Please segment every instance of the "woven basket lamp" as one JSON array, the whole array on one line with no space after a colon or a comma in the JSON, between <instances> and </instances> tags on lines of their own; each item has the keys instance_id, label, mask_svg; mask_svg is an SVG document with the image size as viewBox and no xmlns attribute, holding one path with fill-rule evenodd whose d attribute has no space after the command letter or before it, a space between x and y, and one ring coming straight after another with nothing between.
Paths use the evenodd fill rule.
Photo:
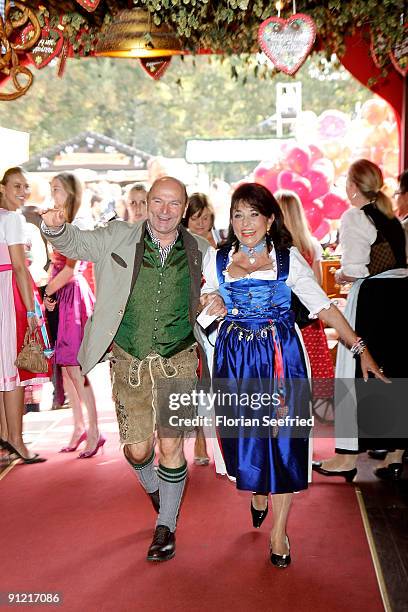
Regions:
<instances>
[{"instance_id":1,"label":"woven basket lamp","mask_svg":"<svg viewBox=\"0 0 408 612\"><path fill-rule=\"evenodd\" d=\"M154 24L148 11L137 9L119 11L113 18L107 29L102 35L97 44L94 55L101 56L135 58L158 57L184 54L180 42L173 31L165 23L158 26Z\"/></svg>"}]
</instances>

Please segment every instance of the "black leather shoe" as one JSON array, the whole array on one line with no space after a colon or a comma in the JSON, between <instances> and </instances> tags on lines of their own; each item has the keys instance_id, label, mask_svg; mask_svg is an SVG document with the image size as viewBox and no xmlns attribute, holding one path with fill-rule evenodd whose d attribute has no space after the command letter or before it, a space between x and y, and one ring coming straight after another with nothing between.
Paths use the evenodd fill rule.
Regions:
<instances>
[{"instance_id":1,"label":"black leather shoe","mask_svg":"<svg viewBox=\"0 0 408 612\"><path fill-rule=\"evenodd\" d=\"M286 568L291 562L290 549L290 545L288 537L286 535L286 542L288 550L288 554L282 555L280 555L273 553L272 549L270 549L270 560L273 565L279 568Z\"/></svg>"},{"instance_id":2,"label":"black leather shoe","mask_svg":"<svg viewBox=\"0 0 408 612\"><path fill-rule=\"evenodd\" d=\"M150 498L155 511L156 511L157 514L159 514L160 508L160 499L159 490L156 491L148 494Z\"/></svg>"},{"instance_id":3,"label":"black leather shoe","mask_svg":"<svg viewBox=\"0 0 408 612\"><path fill-rule=\"evenodd\" d=\"M402 463L392 463L385 467L378 468L374 470L374 474L379 478L385 480L389 480L396 481L400 479L403 471L403 467Z\"/></svg>"},{"instance_id":4,"label":"black leather shoe","mask_svg":"<svg viewBox=\"0 0 408 612\"><path fill-rule=\"evenodd\" d=\"M370 458L378 460L384 460L386 456L388 451L386 450L368 450L367 453Z\"/></svg>"},{"instance_id":5,"label":"black leather shoe","mask_svg":"<svg viewBox=\"0 0 408 612\"><path fill-rule=\"evenodd\" d=\"M312 461L312 470L324 476L330 477L335 476L339 476L344 477L347 482L352 482L357 474L357 467L350 470L346 470L334 471L327 470L322 467L322 462L318 461Z\"/></svg>"},{"instance_id":6,"label":"black leather shoe","mask_svg":"<svg viewBox=\"0 0 408 612\"><path fill-rule=\"evenodd\" d=\"M251 499L251 506L250 506L252 518L252 523L254 528L260 528L268 513L268 503L264 510L259 510L255 509Z\"/></svg>"},{"instance_id":7,"label":"black leather shoe","mask_svg":"<svg viewBox=\"0 0 408 612\"><path fill-rule=\"evenodd\" d=\"M158 525L155 530L152 542L147 553L147 561L164 561L169 560L175 556L175 534L171 532L167 526L162 525Z\"/></svg>"}]
</instances>

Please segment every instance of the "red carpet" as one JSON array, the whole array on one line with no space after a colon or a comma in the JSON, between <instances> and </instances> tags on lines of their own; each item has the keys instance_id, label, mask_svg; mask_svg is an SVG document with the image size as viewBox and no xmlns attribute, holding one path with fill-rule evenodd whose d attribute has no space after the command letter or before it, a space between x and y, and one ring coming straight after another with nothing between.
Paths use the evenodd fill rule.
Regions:
<instances>
[{"instance_id":1,"label":"red carpet","mask_svg":"<svg viewBox=\"0 0 408 612\"><path fill-rule=\"evenodd\" d=\"M260 611L341 612L345 610L377 612L383 608L353 487L341 481L327 482L317 476L314 487L295 496L289 526L293 563L286 571L273 568L268 561L268 531L272 520L269 515L259 532L250 526L249 495L236 492L234 485L225 479L214 475L213 467L190 466L190 479L179 522L176 559L162 564L148 564L144 558L151 539L155 516L149 501L139 487L135 477L120 456L116 435L112 433L104 454L89 460L78 460L73 456L48 453L49 461L43 465L17 466L0 481L1 551L2 564L0 591L62 592L62 606L35 606L36 609L75 611L155 612ZM190 455L192 440L187 443ZM18 606L20 610L33 608Z\"/></svg>"}]
</instances>

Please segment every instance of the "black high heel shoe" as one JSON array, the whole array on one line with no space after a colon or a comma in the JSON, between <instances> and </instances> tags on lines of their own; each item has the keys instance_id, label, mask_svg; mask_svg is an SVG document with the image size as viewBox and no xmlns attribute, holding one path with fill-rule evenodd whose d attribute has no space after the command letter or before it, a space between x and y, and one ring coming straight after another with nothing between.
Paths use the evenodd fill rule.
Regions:
<instances>
[{"instance_id":1,"label":"black high heel shoe","mask_svg":"<svg viewBox=\"0 0 408 612\"><path fill-rule=\"evenodd\" d=\"M41 457L37 452L33 457L29 458L26 458L18 451L8 442L6 442L6 448L9 452L11 454L17 455L18 458L22 460L25 464L30 464L41 463L47 461L47 459Z\"/></svg>"},{"instance_id":2,"label":"black high heel shoe","mask_svg":"<svg viewBox=\"0 0 408 612\"><path fill-rule=\"evenodd\" d=\"M286 542L288 550L288 554L280 555L273 553L272 548L270 550L270 560L273 565L280 568L286 568L291 563L290 548L290 544L288 536L286 536Z\"/></svg>"},{"instance_id":3,"label":"black high heel shoe","mask_svg":"<svg viewBox=\"0 0 408 612\"><path fill-rule=\"evenodd\" d=\"M322 467L322 461L312 461L312 470L324 476L330 477L335 476L340 476L345 478L346 482L351 483L354 479L357 473L357 467L350 470L345 470L335 471L327 470Z\"/></svg>"},{"instance_id":4,"label":"black high heel shoe","mask_svg":"<svg viewBox=\"0 0 408 612\"><path fill-rule=\"evenodd\" d=\"M252 499L251 500L251 506L250 506L252 518L252 523L254 528L260 528L268 513L268 500L267 503L266 508L263 510L258 510L253 506ZM254 494L257 495L257 493Z\"/></svg>"},{"instance_id":5,"label":"black high heel shoe","mask_svg":"<svg viewBox=\"0 0 408 612\"><path fill-rule=\"evenodd\" d=\"M403 463L392 463L385 467L376 468L373 473L379 478L384 480L388 480L395 481L400 480L403 472Z\"/></svg>"},{"instance_id":6,"label":"black high heel shoe","mask_svg":"<svg viewBox=\"0 0 408 612\"><path fill-rule=\"evenodd\" d=\"M388 451L387 450L383 450L373 449L372 450L368 450L367 453L370 458L377 460L384 460L386 456Z\"/></svg>"}]
</instances>

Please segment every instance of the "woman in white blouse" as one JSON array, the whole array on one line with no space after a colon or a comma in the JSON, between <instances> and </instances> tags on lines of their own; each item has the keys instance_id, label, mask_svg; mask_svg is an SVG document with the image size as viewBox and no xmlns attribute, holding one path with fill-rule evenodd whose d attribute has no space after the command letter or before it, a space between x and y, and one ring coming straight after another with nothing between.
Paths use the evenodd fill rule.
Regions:
<instances>
[{"instance_id":1,"label":"woman in white blouse","mask_svg":"<svg viewBox=\"0 0 408 612\"><path fill-rule=\"evenodd\" d=\"M352 206L341 218L340 241L342 252L342 265L335 275L338 284L353 283L347 302L345 316L365 342L387 377L402 379L408 377L408 361L399 359L395 348L396 338L403 348L408 344L407 327L404 322L408 308L408 281L405 254L405 237L401 224L394 214L391 201L382 190L383 178L380 168L369 160L359 159L351 165L347 177L346 190ZM357 397L355 407L347 413L347 421L343 418L349 407L336 405L336 455L328 460L314 463L313 469L325 476L343 476L350 482L357 473L356 464L358 453L369 448L382 448L390 450L383 464L374 471L377 476L386 479L399 479L402 472L402 449L406 444L407 432L401 432L400 439L391 436L392 424L383 421L380 441L361 437L363 419L370 430L375 421L383 420L390 409L386 400L381 407L374 396L366 415L357 383L356 388ZM349 359L349 353L340 345L337 356L336 381L362 377L362 372L358 360ZM358 439L358 427L360 427L360 439ZM357 403L360 408L357 413Z\"/></svg>"},{"instance_id":2,"label":"woman in white blouse","mask_svg":"<svg viewBox=\"0 0 408 612\"><path fill-rule=\"evenodd\" d=\"M291 561L286 525L293 492L308 488L308 429L300 427L297 419L309 416L309 395L307 363L291 306L292 290L313 315L336 329L341 337L354 351L360 352L365 376L370 372L379 378L384 379L368 351L361 346L355 333L318 284L310 267L295 247L291 247L291 237L283 222L283 215L273 195L262 185L250 183L241 186L233 193L230 214L230 231L227 245L217 251L210 249L204 260L204 283L201 300L204 307L208 305L208 314L221 315L225 318L219 328L214 352L213 387L217 400L216 417L228 475L236 479L237 489L253 491L250 508L254 527L260 527L268 512L268 494L272 493L274 522L270 538L270 562L284 569ZM221 308L214 296L220 293L226 306Z\"/></svg>"},{"instance_id":3,"label":"woman in white blouse","mask_svg":"<svg viewBox=\"0 0 408 612\"><path fill-rule=\"evenodd\" d=\"M24 388L29 385L40 384L49 381L48 374L34 374L16 367L15 362L17 355L23 344L26 331L35 332L40 323L37 313L34 291L34 285L26 264L25 241L25 219L18 211L28 198L30 187L22 168L14 167L6 171L0 183L0 401L0 447L9 452L11 456L18 456L26 465L47 461L28 449L22 437L24 402Z\"/></svg>"}]
</instances>

